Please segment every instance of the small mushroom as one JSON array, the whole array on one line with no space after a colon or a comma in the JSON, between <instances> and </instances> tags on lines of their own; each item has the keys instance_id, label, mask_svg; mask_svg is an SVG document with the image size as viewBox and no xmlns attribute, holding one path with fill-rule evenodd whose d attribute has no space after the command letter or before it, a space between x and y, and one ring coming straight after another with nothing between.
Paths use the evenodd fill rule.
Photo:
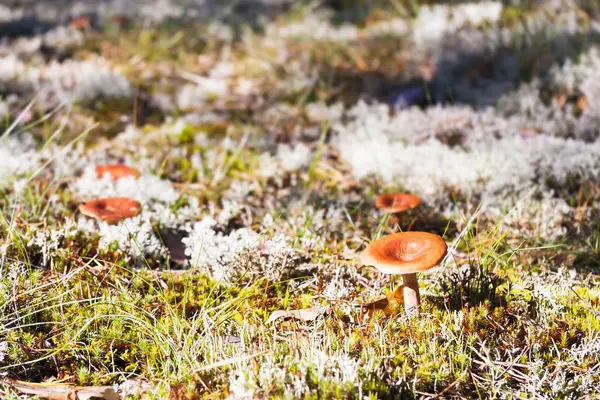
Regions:
<instances>
[{"instance_id":1,"label":"small mushroom","mask_svg":"<svg viewBox=\"0 0 600 400\"><path fill-rule=\"evenodd\" d=\"M370 244L361 256L362 263L366 265L372 265L380 271L387 274L400 274L403 278L403 289L405 309L409 315L420 315L420 298L417 273L425 271L439 264L447 252L447 245L440 236L425 232L401 232L388 235Z\"/></svg>"},{"instance_id":2,"label":"small mushroom","mask_svg":"<svg viewBox=\"0 0 600 400\"><path fill-rule=\"evenodd\" d=\"M141 211L141 207L140 203L132 199L119 197L113 197L94 200L79 205L79 209L82 214L93 218L113 224L125 219L130 218L136 215Z\"/></svg>"},{"instance_id":3,"label":"small mushroom","mask_svg":"<svg viewBox=\"0 0 600 400\"><path fill-rule=\"evenodd\" d=\"M393 193L391 194L382 194L377 197L375 205L378 209L391 213L396 223L398 223L400 214L405 211L411 209L418 207L422 201L419 197L406 193Z\"/></svg>"},{"instance_id":4,"label":"small mushroom","mask_svg":"<svg viewBox=\"0 0 600 400\"><path fill-rule=\"evenodd\" d=\"M98 179L100 179L106 174L110 175L113 182L125 177L132 176L137 177L141 176L139 170L129 167L123 164L109 164L107 165L101 165L96 167L95 170Z\"/></svg>"}]
</instances>

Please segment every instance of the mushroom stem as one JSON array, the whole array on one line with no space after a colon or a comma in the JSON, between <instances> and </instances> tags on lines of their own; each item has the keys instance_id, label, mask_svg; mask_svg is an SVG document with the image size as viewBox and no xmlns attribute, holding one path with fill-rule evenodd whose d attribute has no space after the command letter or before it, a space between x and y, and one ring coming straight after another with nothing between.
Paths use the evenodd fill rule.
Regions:
<instances>
[{"instance_id":1,"label":"mushroom stem","mask_svg":"<svg viewBox=\"0 0 600 400\"><path fill-rule=\"evenodd\" d=\"M419 316L420 312L420 298L419 287L416 273L402 275L403 279L404 296L405 310L409 316Z\"/></svg>"}]
</instances>

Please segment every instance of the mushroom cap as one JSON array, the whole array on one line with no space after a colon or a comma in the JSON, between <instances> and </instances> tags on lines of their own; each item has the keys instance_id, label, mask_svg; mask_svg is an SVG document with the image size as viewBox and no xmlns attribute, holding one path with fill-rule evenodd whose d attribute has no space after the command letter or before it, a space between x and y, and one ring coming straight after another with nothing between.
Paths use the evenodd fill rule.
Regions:
<instances>
[{"instance_id":1,"label":"mushroom cap","mask_svg":"<svg viewBox=\"0 0 600 400\"><path fill-rule=\"evenodd\" d=\"M388 235L370 244L361 255L361 260L364 265L372 265L380 271L389 274L409 274L425 271L437 265L443 258L447 251L447 246L444 240L439 236L431 233L423 232L409 232L401 232Z\"/></svg>"},{"instance_id":2,"label":"mushroom cap","mask_svg":"<svg viewBox=\"0 0 600 400\"><path fill-rule=\"evenodd\" d=\"M113 182L125 177L129 176L140 177L140 171L136 169L127 166L123 164L108 164L106 165L101 165L96 167L95 170L97 176L100 180L106 173L110 175Z\"/></svg>"},{"instance_id":3,"label":"mushroom cap","mask_svg":"<svg viewBox=\"0 0 600 400\"><path fill-rule=\"evenodd\" d=\"M376 207L383 210L387 212L393 213L400 212L420 206L421 200L419 197L406 193L393 193L391 194L382 194L378 196L375 203Z\"/></svg>"},{"instance_id":4,"label":"mushroom cap","mask_svg":"<svg viewBox=\"0 0 600 400\"><path fill-rule=\"evenodd\" d=\"M79 205L79 209L82 214L103 221L110 223L116 223L124 219L132 217L136 215L141 211L141 207L140 203L132 199L120 197L112 197L110 198L106 198L94 200Z\"/></svg>"}]
</instances>

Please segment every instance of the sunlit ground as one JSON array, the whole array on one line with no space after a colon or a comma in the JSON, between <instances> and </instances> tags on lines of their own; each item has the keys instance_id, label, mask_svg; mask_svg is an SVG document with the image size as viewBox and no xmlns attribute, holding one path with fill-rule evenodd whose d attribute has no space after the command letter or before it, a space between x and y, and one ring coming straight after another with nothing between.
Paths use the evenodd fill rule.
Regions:
<instances>
[{"instance_id":1,"label":"sunlit ground","mask_svg":"<svg viewBox=\"0 0 600 400\"><path fill-rule=\"evenodd\" d=\"M178 5L150 0L132 4L116 2L21 2L0 8L0 213L0 396L53 395L148 398L482 398L593 399L600 391L600 9L595 1L526 1L469 3L324 1L320 3L250 1ZM422 314L410 319L396 291L403 279L361 264L360 254L372 240L397 231L426 231L442 236L449 250L439 267L419 276ZM421 206L394 216L374 207L379 193L407 192L421 197ZM109 197L127 198L126 208L104 202L97 220L91 201ZM119 163L132 168L119 179L95 168Z\"/></svg>"}]
</instances>

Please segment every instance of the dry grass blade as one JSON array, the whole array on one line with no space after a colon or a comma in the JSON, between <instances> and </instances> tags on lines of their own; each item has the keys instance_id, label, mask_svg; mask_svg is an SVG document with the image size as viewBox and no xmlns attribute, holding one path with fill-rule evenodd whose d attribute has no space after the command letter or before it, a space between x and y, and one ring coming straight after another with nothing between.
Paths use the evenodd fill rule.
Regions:
<instances>
[{"instance_id":1,"label":"dry grass blade","mask_svg":"<svg viewBox=\"0 0 600 400\"><path fill-rule=\"evenodd\" d=\"M311 321L329 310L329 306L318 306L309 308L297 310L288 310L290 311L279 310L272 313L267 321L267 324L271 323L281 318L292 318L297 319L303 321Z\"/></svg>"},{"instance_id":2,"label":"dry grass blade","mask_svg":"<svg viewBox=\"0 0 600 400\"><path fill-rule=\"evenodd\" d=\"M270 351L264 351L256 354L239 357L232 358L216 362L199 368L193 371L196 373L222 367L228 365L245 361L255 358L267 355L271 353Z\"/></svg>"}]
</instances>

